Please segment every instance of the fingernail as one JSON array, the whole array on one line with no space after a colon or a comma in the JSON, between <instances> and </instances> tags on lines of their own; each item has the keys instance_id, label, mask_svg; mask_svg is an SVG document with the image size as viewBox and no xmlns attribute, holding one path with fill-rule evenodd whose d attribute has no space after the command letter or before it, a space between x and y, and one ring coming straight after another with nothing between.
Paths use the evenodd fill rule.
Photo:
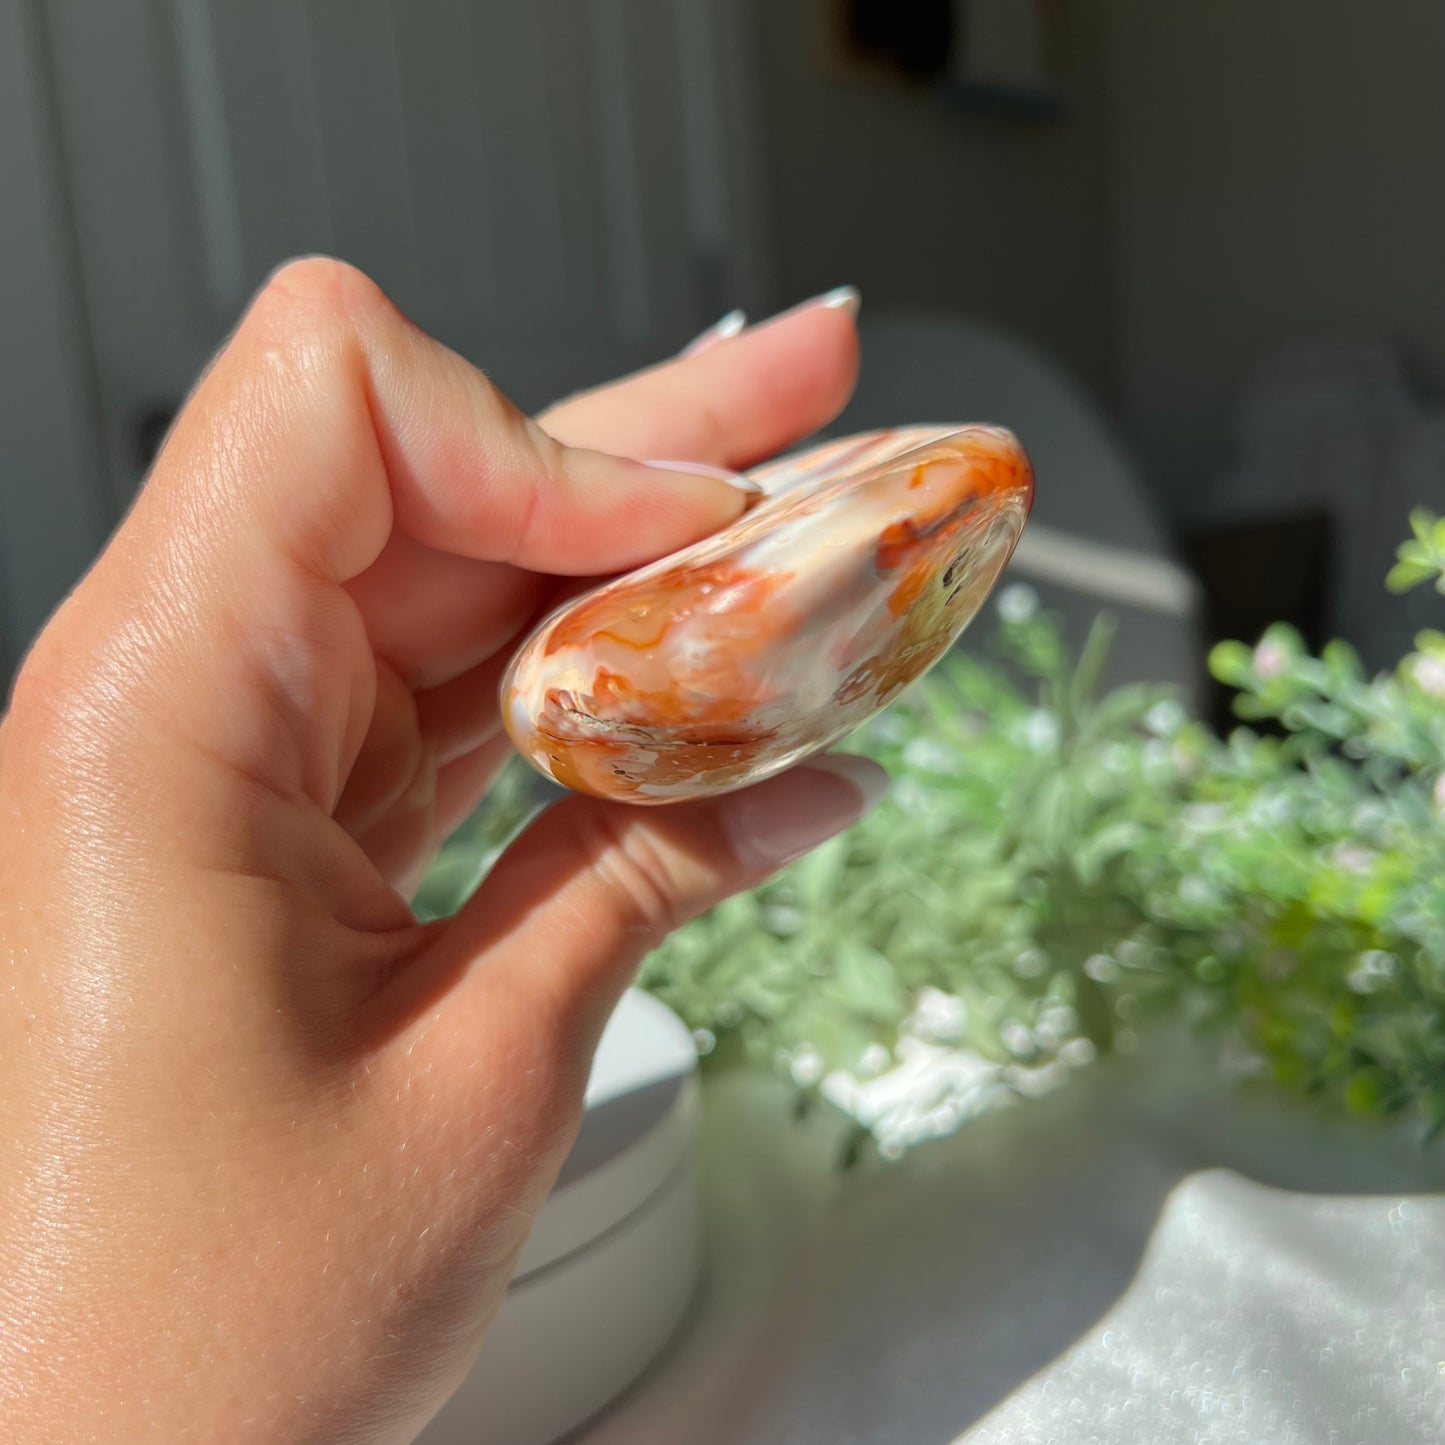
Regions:
<instances>
[{"instance_id":1,"label":"fingernail","mask_svg":"<svg viewBox=\"0 0 1445 1445\"><path fill-rule=\"evenodd\" d=\"M781 313L777 319L816 309L840 310L855 318L858 314L861 306L861 295L856 287L845 285L809 299Z\"/></svg>"},{"instance_id":2,"label":"fingernail","mask_svg":"<svg viewBox=\"0 0 1445 1445\"><path fill-rule=\"evenodd\" d=\"M881 766L868 759L852 754L819 755L783 774L725 799L721 823L738 859L751 869L774 869L798 857L857 822L879 803L888 789L888 776Z\"/></svg>"},{"instance_id":3,"label":"fingernail","mask_svg":"<svg viewBox=\"0 0 1445 1445\"><path fill-rule=\"evenodd\" d=\"M817 299L816 304L825 309L845 310L849 315L856 317L861 307L861 295L858 289L850 285L845 285L833 289Z\"/></svg>"},{"instance_id":4,"label":"fingernail","mask_svg":"<svg viewBox=\"0 0 1445 1445\"><path fill-rule=\"evenodd\" d=\"M735 308L726 314L687 345L680 354L684 357L695 356L710 349L723 341L733 338L742 332L748 323L745 312L739 308Z\"/></svg>"},{"instance_id":5,"label":"fingernail","mask_svg":"<svg viewBox=\"0 0 1445 1445\"><path fill-rule=\"evenodd\" d=\"M761 494L762 488L747 477L729 470L698 462L666 460L646 460L641 464L659 470L702 476L723 482L750 495Z\"/></svg>"}]
</instances>

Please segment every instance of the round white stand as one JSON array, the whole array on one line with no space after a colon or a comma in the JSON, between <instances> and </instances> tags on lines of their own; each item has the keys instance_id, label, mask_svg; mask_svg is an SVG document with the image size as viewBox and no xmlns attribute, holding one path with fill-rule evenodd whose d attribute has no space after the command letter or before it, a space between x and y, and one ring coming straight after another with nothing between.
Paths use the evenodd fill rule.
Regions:
<instances>
[{"instance_id":1,"label":"round white stand","mask_svg":"<svg viewBox=\"0 0 1445 1445\"><path fill-rule=\"evenodd\" d=\"M697 1060L691 1036L676 1016L647 994L628 993L608 1026L594 1064L579 1138L533 1228L503 1306L471 1374L420 1439L420 1445L546 1445L600 1411L646 1369L675 1331L692 1297L698 1274L697 1205L694 1152L698 1106Z\"/></svg>"}]
</instances>

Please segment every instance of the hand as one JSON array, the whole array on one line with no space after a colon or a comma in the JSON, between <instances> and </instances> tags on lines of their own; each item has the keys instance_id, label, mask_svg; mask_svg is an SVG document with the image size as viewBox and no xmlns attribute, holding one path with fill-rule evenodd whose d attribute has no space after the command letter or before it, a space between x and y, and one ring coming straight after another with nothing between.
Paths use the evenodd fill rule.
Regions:
<instances>
[{"instance_id":1,"label":"hand","mask_svg":"<svg viewBox=\"0 0 1445 1445\"><path fill-rule=\"evenodd\" d=\"M470 1364L528 1228L575 1133L591 1051L637 961L668 930L856 819L879 780L861 760L800 769L743 794L682 808L634 810L575 797L547 812L513 847L455 921L420 927L404 901L441 837L473 807L505 756L496 685L510 647L564 577L606 574L659 556L734 519L744 497L725 482L617 459L659 456L740 468L826 423L848 396L857 339L848 310L816 305L526 420L474 369L411 326L368 281L339 263L291 264L267 286L184 410L131 516L38 641L18 680L0 752L0 1399L7 1441L407 1440L435 1410Z\"/></svg>"}]
</instances>

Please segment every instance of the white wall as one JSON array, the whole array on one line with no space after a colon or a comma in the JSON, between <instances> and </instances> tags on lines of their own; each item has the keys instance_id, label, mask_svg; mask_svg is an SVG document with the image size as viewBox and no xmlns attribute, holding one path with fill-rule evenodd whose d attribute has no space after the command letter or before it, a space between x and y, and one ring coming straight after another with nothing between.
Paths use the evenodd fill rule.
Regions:
<instances>
[{"instance_id":1,"label":"white wall","mask_svg":"<svg viewBox=\"0 0 1445 1445\"><path fill-rule=\"evenodd\" d=\"M936 94L843 79L829 68L822 5L760 0L732 9L700 0L596 0L581 26L570 0L514 6L495 0L149 1L122 16L83 0L0 0L11 25L28 16L31 43L10 48L5 101L55 132L0 148L0 171L30 166L3 252L37 257L6 269L40 342L27 350L12 325L0 356L41 399L14 405L4 452L13 472L0 488L6 533L17 542L10 583L11 647L19 646L83 563L136 482L141 418L180 396L256 280L287 252L322 247L369 265L423 323L490 364L524 402L656 355L733 303L759 313L847 281L861 286L869 314L908 307L978 316L1025 335L1059 358L1098 397L1113 398L1114 360L1103 10L1087 1L1069 6L1071 63L1060 122L1030 123L963 114ZM627 262L655 315L625 339L598 319L613 295L607 258ZM638 205L592 153L635 141ZM88 488L93 516L30 520L34 497L59 498ZM692 120L718 86L720 131L700 150ZM488 180L513 203L488 248ZM17 473L59 467L66 448L69 482L32 489ZM72 376L41 377L38 358L63 344ZM625 74L592 77L591 50L624 65ZM556 116L529 75L552 72ZM724 184L699 185L721 152ZM498 152L490 171L473 152L484 142ZM403 141L427 164L407 165ZM648 246L621 245L636 230Z\"/></svg>"},{"instance_id":2,"label":"white wall","mask_svg":"<svg viewBox=\"0 0 1445 1445\"><path fill-rule=\"evenodd\" d=\"M419 322L486 367L527 407L666 355L734 303L761 309L766 257L754 240L747 85L736 11L698 0L180 0L0 0L0 695L18 654L92 556L135 490L154 420L179 402L261 278L289 254L330 250L367 268Z\"/></svg>"},{"instance_id":3,"label":"white wall","mask_svg":"<svg viewBox=\"0 0 1445 1445\"><path fill-rule=\"evenodd\" d=\"M1221 463L1227 447L1229 409L1251 362L1269 348L1308 333L1361 332L1395 341L1429 381L1445 384L1445 7L1436 0L1269 0L1213 0L1208 4L1160 4L1155 0L1111 0L1110 52L1120 390L1126 421L1157 491L1176 503Z\"/></svg>"},{"instance_id":4,"label":"white wall","mask_svg":"<svg viewBox=\"0 0 1445 1445\"><path fill-rule=\"evenodd\" d=\"M1064 116L1057 122L1008 121L960 112L929 89L915 91L842 78L828 62L825 6L785 0L750 0L764 148L760 157L772 245L772 278L782 304L846 282L861 287L865 308L918 307L960 313L1016 329L1063 361L1097 395L1113 395L1113 353L1103 9L1088 0L1068 6L1070 64Z\"/></svg>"},{"instance_id":5,"label":"white wall","mask_svg":"<svg viewBox=\"0 0 1445 1445\"><path fill-rule=\"evenodd\" d=\"M330 251L369 271L414 319L487 368L524 404L536 407L561 392L652 360L691 335L748 279L731 243L746 226L745 200L717 174L730 114L720 100L731 29L698 0L188 0L150 0L134 6L97 6L93 0L29 0L45 21L112 477L118 501L128 500L139 474L138 424L159 406L178 401L257 285L288 255Z\"/></svg>"},{"instance_id":6,"label":"white wall","mask_svg":"<svg viewBox=\"0 0 1445 1445\"><path fill-rule=\"evenodd\" d=\"M829 66L823 4L747 0L740 44L719 65L749 135L729 129L721 144L759 195L729 268L697 256L694 307L783 304L844 282L860 285L869 313L914 307L966 314L1013 329L1051 352L1128 425L1152 487L1167 500L1185 498L1225 457L1229 408L1248 366L1263 350L1303 332L1345 328L1385 334L1445 390L1445 307L1431 293L1445 269L1445 12L1438 0L1275 0L1163 6L1156 0L1072 0L1066 8L1071 57L1062 120L1035 124L960 113L935 94L846 79ZM150 76L135 57L148 45L164 80L182 61L165 40L160 0L142 7L150 22L113 29L80 0L0 0L12 44L0 46L0 97L15 123L0 129L0 167L15 205L0 216L0 246L10 283L0 360L45 403L12 404L0 420L9 475L0 480L0 588L12 592L10 647L20 646L40 612L15 597L50 598L75 574L126 485L106 496L105 477L134 464L121 451L137 408L183 387L220 324L203 305L209 287L191 212L157 240L136 229L169 216L154 194L157 178L186 168L156 137L176 130L155 86L133 85L132 105L86 79ZM118 258L130 288L116 293L150 346L138 359L100 343L118 329L95 287L97 249ZM669 54L638 51L643 73L695 91ZM67 197L60 158L85 161L86 184ZM658 0L618 5L649 36ZM430 0L425 17L471 15L457 0ZM672 155L680 144L652 122L640 132ZM44 104L45 60L59 78L54 115ZM569 9L554 0L555 33L570 44ZM450 303L425 320L464 331ZM706 0L671 0L683 18L707 12ZM685 323L678 309L659 330L678 341ZM367 14L384 4L409 17L404 0L368 0ZM222 4L215 13L241 25L241 8ZM96 406L112 424L93 436ZM578 349L578 373L598 367ZM270 0L261 18L290 10Z\"/></svg>"}]
</instances>

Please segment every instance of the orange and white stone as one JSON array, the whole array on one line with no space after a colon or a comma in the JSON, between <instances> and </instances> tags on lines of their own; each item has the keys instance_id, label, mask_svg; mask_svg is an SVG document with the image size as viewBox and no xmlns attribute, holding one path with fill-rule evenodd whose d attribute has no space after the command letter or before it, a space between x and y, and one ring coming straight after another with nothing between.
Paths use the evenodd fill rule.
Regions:
<instances>
[{"instance_id":1,"label":"orange and white stone","mask_svg":"<svg viewBox=\"0 0 1445 1445\"><path fill-rule=\"evenodd\" d=\"M708 539L575 598L554 612L519 649L502 683L503 717L516 748L543 774L576 791L638 804L659 804L740 788L777 772L842 738L892 701L945 653L980 607L1017 544L1033 499L1032 468L1015 438L1000 427L908 428L849 437L765 465L749 473L765 494L739 521Z\"/></svg>"}]
</instances>

